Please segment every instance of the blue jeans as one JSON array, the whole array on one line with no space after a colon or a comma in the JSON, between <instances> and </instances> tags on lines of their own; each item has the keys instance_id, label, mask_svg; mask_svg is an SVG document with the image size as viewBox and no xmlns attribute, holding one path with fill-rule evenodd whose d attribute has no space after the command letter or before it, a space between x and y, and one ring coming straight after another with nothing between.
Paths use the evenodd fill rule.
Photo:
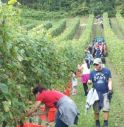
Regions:
<instances>
[{"instance_id":1,"label":"blue jeans","mask_svg":"<svg viewBox=\"0 0 124 127\"><path fill-rule=\"evenodd\" d=\"M68 125L66 125L63 121L62 122L59 118L60 113L58 112L57 111L57 115L55 127L68 127Z\"/></svg>"}]
</instances>

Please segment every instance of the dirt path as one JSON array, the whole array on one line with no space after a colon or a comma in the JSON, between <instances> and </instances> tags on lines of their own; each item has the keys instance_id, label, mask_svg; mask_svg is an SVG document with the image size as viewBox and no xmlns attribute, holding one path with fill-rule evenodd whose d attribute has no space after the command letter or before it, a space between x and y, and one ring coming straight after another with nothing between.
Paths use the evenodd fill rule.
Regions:
<instances>
[{"instance_id":1,"label":"dirt path","mask_svg":"<svg viewBox=\"0 0 124 127\"><path fill-rule=\"evenodd\" d=\"M93 38L97 36L103 36L104 32L103 34L103 29L100 23L99 24L95 18L94 22L93 27L92 39Z\"/></svg>"},{"instance_id":2,"label":"dirt path","mask_svg":"<svg viewBox=\"0 0 124 127\"><path fill-rule=\"evenodd\" d=\"M80 24L87 24L88 19L89 18L84 16L80 18Z\"/></svg>"},{"instance_id":3,"label":"dirt path","mask_svg":"<svg viewBox=\"0 0 124 127\"><path fill-rule=\"evenodd\" d=\"M122 31L117 22L116 18L111 18L112 29L115 34L116 36L117 34L118 39L123 40L124 40L123 32Z\"/></svg>"},{"instance_id":4,"label":"dirt path","mask_svg":"<svg viewBox=\"0 0 124 127\"><path fill-rule=\"evenodd\" d=\"M85 26L87 25L82 26L81 24L77 31L73 39L79 40L78 39L80 38L81 34L83 34L84 31L86 27Z\"/></svg>"}]
</instances>

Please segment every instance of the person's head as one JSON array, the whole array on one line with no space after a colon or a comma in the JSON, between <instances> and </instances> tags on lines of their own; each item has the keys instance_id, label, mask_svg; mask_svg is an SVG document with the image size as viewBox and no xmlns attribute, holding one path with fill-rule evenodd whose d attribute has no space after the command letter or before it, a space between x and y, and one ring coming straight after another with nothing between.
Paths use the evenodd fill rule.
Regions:
<instances>
[{"instance_id":1,"label":"person's head","mask_svg":"<svg viewBox=\"0 0 124 127\"><path fill-rule=\"evenodd\" d=\"M93 64L96 70L99 71L102 69L102 60L99 58L95 58L93 62Z\"/></svg>"},{"instance_id":2,"label":"person's head","mask_svg":"<svg viewBox=\"0 0 124 127\"><path fill-rule=\"evenodd\" d=\"M32 91L34 95L38 95L37 94L42 92L42 91L46 90L46 88L39 84L34 88L33 89Z\"/></svg>"}]
</instances>

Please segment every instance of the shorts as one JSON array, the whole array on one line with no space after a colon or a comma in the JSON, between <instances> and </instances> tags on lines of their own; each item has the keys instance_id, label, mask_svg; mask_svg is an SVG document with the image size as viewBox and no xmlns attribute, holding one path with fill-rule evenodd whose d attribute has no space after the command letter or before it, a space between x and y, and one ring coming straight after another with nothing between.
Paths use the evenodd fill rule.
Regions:
<instances>
[{"instance_id":1,"label":"shorts","mask_svg":"<svg viewBox=\"0 0 124 127\"><path fill-rule=\"evenodd\" d=\"M108 98L107 94L106 92L103 96L103 106L102 111L105 112L109 112L110 110L110 102ZM99 102L97 101L93 104L93 108L95 113L99 113L100 111L99 106Z\"/></svg>"}]
</instances>

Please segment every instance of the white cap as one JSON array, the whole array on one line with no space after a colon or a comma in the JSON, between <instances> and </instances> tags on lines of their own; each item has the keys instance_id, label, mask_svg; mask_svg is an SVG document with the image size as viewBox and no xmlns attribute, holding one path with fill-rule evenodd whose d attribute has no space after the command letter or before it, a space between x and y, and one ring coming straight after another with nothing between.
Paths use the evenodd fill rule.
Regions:
<instances>
[{"instance_id":1,"label":"white cap","mask_svg":"<svg viewBox=\"0 0 124 127\"><path fill-rule=\"evenodd\" d=\"M102 60L99 58L95 58L93 64L102 64Z\"/></svg>"}]
</instances>

